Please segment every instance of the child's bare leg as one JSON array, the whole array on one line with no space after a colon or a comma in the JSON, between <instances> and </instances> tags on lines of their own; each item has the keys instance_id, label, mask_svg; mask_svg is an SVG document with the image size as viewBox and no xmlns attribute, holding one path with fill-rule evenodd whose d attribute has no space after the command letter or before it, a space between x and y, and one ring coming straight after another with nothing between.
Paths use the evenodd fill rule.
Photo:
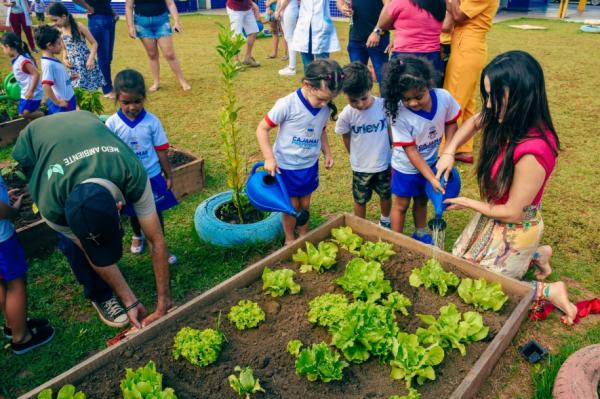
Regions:
<instances>
[{"instance_id":1,"label":"child's bare leg","mask_svg":"<svg viewBox=\"0 0 600 399\"><path fill-rule=\"evenodd\" d=\"M282 213L282 223L284 231L285 239L284 245L288 245L292 243L295 239L295 231L296 221L295 217L284 213ZM290 197L290 201L292 205L295 209L299 209L300 205L300 201L298 197Z\"/></svg>"},{"instance_id":2,"label":"child's bare leg","mask_svg":"<svg viewBox=\"0 0 600 399\"><path fill-rule=\"evenodd\" d=\"M7 321L7 325L12 329L12 341L15 343L20 343L27 342L31 337L26 324L27 314L27 308L26 285L24 278L18 278L7 283L5 309Z\"/></svg>"},{"instance_id":3,"label":"child's bare leg","mask_svg":"<svg viewBox=\"0 0 600 399\"><path fill-rule=\"evenodd\" d=\"M411 197L400 197L393 194L393 202L391 212L391 222L392 230L401 233L403 232L404 225L406 213L410 204Z\"/></svg>"},{"instance_id":4,"label":"child's bare leg","mask_svg":"<svg viewBox=\"0 0 600 399\"><path fill-rule=\"evenodd\" d=\"M425 229L427 225L427 197L414 197L413 202L413 215L415 227L417 229Z\"/></svg>"},{"instance_id":5,"label":"child's bare leg","mask_svg":"<svg viewBox=\"0 0 600 399\"><path fill-rule=\"evenodd\" d=\"M300 206L295 209L309 211L311 198L311 197L310 193L309 195L299 198L299 205ZM308 220L303 226L299 226L298 229L299 236L302 236L307 234L309 230L309 225Z\"/></svg>"},{"instance_id":6,"label":"child's bare leg","mask_svg":"<svg viewBox=\"0 0 600 399\"><path fill-rule=\"evenodd\" d=\"M5 319L5 325L10 328L9 324L8 326L8 321L6 317L6 312L5 308L6 302L6 291L5 282L2 280L0 280L0 312Z\"/></svg>"},{"instance_id":7,"label":"child's bare leg","mask_svg":"<svg viewBox=\"0 0 600 399\"><path fill-rule=\"evenodd\" d=\"M542 281L548 277L551 274L552 270L550 266L550 259L552 255L552 249L549 245L545 245L539 247L532 261L533 264L538 270L534 273L537 280Z\"/></svg>"},{"instance_id":8,"label":"child's bare leg","mask_svg":"<svg viewBox=\"0 0 600 399\"><path fill-rule=\"evenodd\" d=\"M354 208L353 206L354 212L354 213L357 217L364 218L366 217L366 204L362 204L355 202L354 203Z\"/></svg>"},{"instance_id":9,"label":"child's bare leg","mask_svg":"<svg viewBox=\"0 0 600 399\"><path fill-rule=\"evenodd\" d=\"M386 198L388 199L382 198L380 196L380 202L381 216L385 217L389 217L390 215L391 208L392 204L391 198Z\"/></svg>"},{"instance_id":10,"label":"child's bare leg","mask_svg":"<svg viewBox=\"0 0 600 399\"><path fill-rule=\"evenodd\" d=\"M270 24L272 35L273 50L271 54L267 57L272 59L277 57L279 42L279 37L277 33L277 23L275 22L271 22Z\"/></svg>"}]
</instances>

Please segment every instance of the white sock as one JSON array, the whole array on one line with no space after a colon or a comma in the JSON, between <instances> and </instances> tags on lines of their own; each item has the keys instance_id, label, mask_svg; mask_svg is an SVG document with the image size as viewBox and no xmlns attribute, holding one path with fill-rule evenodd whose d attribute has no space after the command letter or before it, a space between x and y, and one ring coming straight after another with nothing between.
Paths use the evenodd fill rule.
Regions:
<instances>
[{"instance_id":1,"label":"white sock","mask_svg":"<svg viewBox=\"0 0 600 399\"><path fill-rule=\"evenodd\" d=\"M427 234L428 234L428 232L426 228L417 228L415 231L417 237L421 237Z\"/></svg>"},{"instance_id":2,"label":"white sock","mask_svg":"<svg viewBox=\"0 0 600 399\"><path fill-rule=\"evenodd\" d=\"M289 68L295 70L296 68L296 58L297 54L296 51L287 50L289 51L289 56L288 54L289 60Z\"/></svg>"},{"instance_id":3,"label":"white sock","mask_svg":"<svg viewBox=\"0 0 600 399\"><path fill-rule=\"evenodd\" d=\"M385 216L381 215L380 218L380 222L386 223L390 223L390 218L389 216Z\"/></svg>"}]
</instances>

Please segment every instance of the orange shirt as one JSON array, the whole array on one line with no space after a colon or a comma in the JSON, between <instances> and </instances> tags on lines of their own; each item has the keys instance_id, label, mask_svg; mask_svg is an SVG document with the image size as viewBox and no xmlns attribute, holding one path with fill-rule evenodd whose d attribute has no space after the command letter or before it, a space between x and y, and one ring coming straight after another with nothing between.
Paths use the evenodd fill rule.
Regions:
<instances>
[{"instance_id":1,"label":"orange shirt","mask_svg":"<svg viewBox=\"0 0 600 399\"><path fill-rule=\"evenodd\" d=\"M461 10L469 19L455 26L455 30L459 30L465 33L472 33L484 35L491 29L493 19L499 6L499 0L461 0L460 5Z\"/></svg>"}]
</instances>

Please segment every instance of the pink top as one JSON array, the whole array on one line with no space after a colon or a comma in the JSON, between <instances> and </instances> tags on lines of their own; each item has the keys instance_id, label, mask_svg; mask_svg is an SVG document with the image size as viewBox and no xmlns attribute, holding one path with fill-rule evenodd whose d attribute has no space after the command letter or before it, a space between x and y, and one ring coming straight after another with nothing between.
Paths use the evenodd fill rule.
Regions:
<instances>
[{"instance_id":1,"label":"pink top","mask_svg":"<svg viewBox=\"0 0 600 399\"><path fill-rule=\"evenodd\" d=\"M409 0L392 0L388 7L388 13L393 18L395 31L393 50L395 52L413 52L426 53L435 52L440 50L440 35L442 26L442 22L435 19L431 13L416 6Z\"/></svg>"},{"instance_id":2,"label":"pink top","mask_svg":"<svg viewBox=\"0 0 600 399\"><path fill-rule=\"evenodd\" d=\"M552 145L552 147L542 139L538 129L532 128L528 131L533 137L526 139L522 142L516 145L513 158L515 165L524 156L529 154L534 156L540 165L544 168L546 175L542 186L533 201L531 205L535 206L540 203L548 180L556 164L556 156L554 152L556 149L556 142L554 137L549 130L545 131L547 137ZM504 157L504 152L502 152L492 167L492 178L495 179ZM505 204L508 200L509 194L508 192L495 202L497 204Z\"/></svg>"}]
</instances>

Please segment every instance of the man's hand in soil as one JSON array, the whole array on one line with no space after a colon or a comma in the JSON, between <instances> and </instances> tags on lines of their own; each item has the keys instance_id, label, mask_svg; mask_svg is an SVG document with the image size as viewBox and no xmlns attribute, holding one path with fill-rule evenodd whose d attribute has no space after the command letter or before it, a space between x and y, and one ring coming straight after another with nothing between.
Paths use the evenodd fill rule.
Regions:
<instances>
[{"instance_id":1,"label":"man's hand in soil","mask_svg":"<svg viewBox=\"0 0 600 399\"><path fill-rule=\"evenodd\" d=\"M13 207L17 209L17 210L21 208L22 204L22 202L26 194L27 193L20 193L21 189L12 189L8 191L9 197Z\"/></svg>"},{"instance_id":2,"label":"man's hand in soil","mask_svg":"<svg viewBox=\"0 0 600 399\"><path fill-rule=\"evenodd\" d=\"M142 328L143 324L143 320L146 318L147 312L144 306L140 303L138 305L128 311L127 314L132 325L137 328Z\"/></svg>"},{"instance_id":3,"label":"man's hand in soil","mask_svg":"<svg viewBox=\"0 0 600 399\"><path fill-rule=\"evenodd\" d=\"M157 320L166 315L168 311L161 311L157 310L151 314L142 321L142 326L145 327L150 324ZM168 307L171 309L172 305Z\"/></svg>"}]
</instances>

